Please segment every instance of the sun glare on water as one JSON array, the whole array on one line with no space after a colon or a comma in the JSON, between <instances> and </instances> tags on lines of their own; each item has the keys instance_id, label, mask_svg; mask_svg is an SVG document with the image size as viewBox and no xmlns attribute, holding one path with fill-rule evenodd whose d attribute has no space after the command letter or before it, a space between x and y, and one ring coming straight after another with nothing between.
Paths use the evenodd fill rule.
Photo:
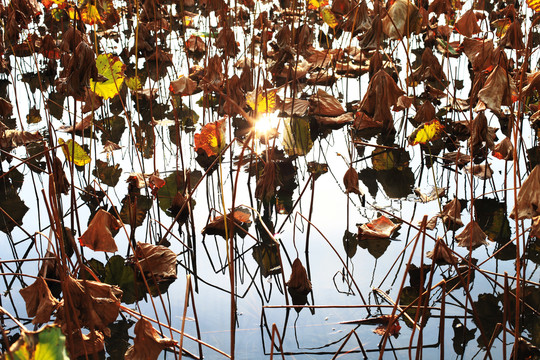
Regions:
<instances>
[{"instance_id":1,"label":"sun glare on water","mask_svg":"<svg viewBox=\"0 0 540 360\"><path fill-rule=\"evenodd\" d=\"M257 136L261 136L270 135L273 131L273 130L277 128L278 124L278 120L276 116L272 114L263 114L258 116L255 122L254 129Z\"/></svg>"}]
</instances>

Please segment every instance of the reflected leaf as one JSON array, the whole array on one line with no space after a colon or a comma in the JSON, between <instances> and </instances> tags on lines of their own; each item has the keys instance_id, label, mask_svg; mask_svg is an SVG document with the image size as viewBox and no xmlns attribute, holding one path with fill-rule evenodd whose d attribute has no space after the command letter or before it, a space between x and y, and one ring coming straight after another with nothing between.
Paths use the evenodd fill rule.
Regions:
<instances>
[{"instance_id":1,"label":"reflected leaf","mask_svg":"<svg viewBox=\"0 0 540 360\"><path fill-rule=\"evenodd\" d=\"M104 282L111 285L118 285L123 292L122 303L131 304L142 299L146 293L146 288L144 284L136 278L135 272L132 266L125 261L124 258L119 255L115 255L109 259L104 269Z\"/></svg>"},{"instance_id":2,"label":"reflected leaf","mask_svg":"<svg viewBox=\"0 0 540 360\"><path fill-rule=\"evenodd\" d=\"M259 243L253 247L253 251L252 255L255 260L259 266L261 271L261 275L265 277L278 274L282 272L279 256L279 248L275 244L271 243Z\"/></svg>"},{"instance_id":3,"label":"reflected leaf","mask_svg":"<svg viewBox=\"0 0 540 360\"><path fill-rule=\"evenodd\" d=\"M477 223L491 241L495 241L501 243L506 243L510 240L511 232L509 221L506 215L506 204L501 203L494 199L489 199L477 199L474 203L475 216Z\"/></svg>"},{"instance_id":4,"label":"reflected leaf","mask_svg":"<svg viewBox=\"0 0 540 360\"><path fill-rule=\"evenodd\" d=\"M17 225L22 225L23 218L29 209L21 199L15 189L11 188L6 189L2 188L0 191L0 230L6 233L10 233Z\"/></svg>"},{"instance_id":5,"label":"reflected leaf","mask_svg":"<svg viewBox=\"0 0 540 360\"><path fill-rule=\"evenodd\" d=\"M345 232L343 236L343 245L346 253L349 258L353 258L356 253L357 249L358 243L357 235L347 230L345 230Z\"/></svg>"},{"instance_id":6,"label":"reflected leaf","mask_svg":"<svg viewBox=\"0 0 540 360\"><path fill-rule=\"evenodd\" d=\"M390 198L403 198L412 193L414 182L415 184L415 178L411 168L407 167L402 171L396 169L381 171L377 171L376 175L376 179L381 183L386 194Z\"/></svg>"},{"instance_id":7,"label":"reflected leaf","mask_svg":"<svg viewBox=\"0 0 540 360\"><path fill-rule=\"evenodd\" d=\"M377 259L383 255L387 249L391 242L391 240L387 238L386 239L380 238L369 238L365 239L359 239L358 244L362 249L367 249L369 253Z\"/></svg>"},{"instance_id":8,"label":"reflected leaf","mask_svg":"<svg viewBox=\"0 0 540 360\"><path fill-rule=\"evenodd\" d=\"M134 322L130 320L120 320L116 322L109 325L109 328L111 332L111 336L105 338L105 346L108 354L111 360L123 360L125 352L130 347L129 340L129 329L133 326Z\"/></svg>"},{"instance_id":9,"label":"reflected leaf","mask_svg":"<svg viewBox=\"0 0 540 360\"><path fill-rule=\"evenodd\" d=\"M409 153L404 149L400 148L398 149L375 149L372 153L372 159L373 169L377 171L389 170L396 169L401 171L408 167L410 158Z\"/></svg>"},{"instance_id":10,"label":"reflected leaf","mask_svg":"<svg viewBox=\"0 0 540 360\"><path fill-rule=\"evenodd\" d=\"M122 171L119 164L111 165L98 159L96 162L96 167L93 171L92 174L101 180L102 183L112 187L116 186L118 182L121 175Z\"/></svg>"},{"instance_id":11,"label":"reflected leaf","mask_svg":"<svg viewBox=\"0 0 540 360\"><path fill-rule=\"evenodd\" d=\"M115 116L108 117L98 121L95 121L95 124L102 130L101 140L104 145L108 141L118 144L121 140L123 134L126 128L126 123L124 118L120 116L115 115Z\"/></svg>"},{"instance_id":12,"label":"reflected leaf","mask_svg":"<svg viewBox=\"0 0 540 360\"><path fill-rule=\"evenodd\" d=\"M172 208L178 193L183 194L188 191L190 191L192 187L196 185L199 180L202 176L201 171L191 171L187 170L187 177L189 177L189 188L183 171L175 171L165 178L165 185L158 190L158 202L159 206L167 215L172 217L176 216Z\"/></svg>"},{"instance_id":13,"label":"reflected leaf","mask_svg":"<svg viewBox=\"0 0 540 360\"><path fill-rule=\"evenodd\" d=\"M307 302L307 296L312 290L312 286L311 282L308 277L306 270L299 258L297 258L293 261L292 268L290 277L286 285L287 285L287 289L292 299L294 305L305 305ZM297 313L302 309L296 309Z\"/></svg>"},{"instance_id":14,"label":"reflected leaf","mask_svg":"<svg viewBox=\"0 0 540 360\"><path fill-rule=\"evenodd\" d=\"M284 125L283 146L287 154L290 156L296 155L301 156L308 154L312 147L313 143L311 136L309 120L305 118L292 117L294 118L284 119Z\"/></svg>"},{"instance_id":15,"label":"reflected leaf","mask_svg":"<svg viewBox=\"0 0 540 360\"><path fill-rule=\"evenodd\" d=\"M530 260L536 264L540 265L540 237L535 237L530 240L526 249L524 255L525 258Z\"/></svg>"},{"instance_id":16,"label":"reflected leaf","mask_svg":"<svg viewBox=\"0 0 540 360\"><path fill-rule=\"evenodd\" d=\"M148 197L140 195L131 196L127 195L122 201L122 209L121 207L120 217L123 223L131 225L133 227L137 227L141 226L145 219L147 213L152 206L152 199Z\"/></svg>"},{"instance_id":17,"label":"reflected leaf","mask_svg":"<svg viewBox=\"0 0 540 360\"><path fill-rule=\"evenodd\" d=\"M485 293L483 294L479 294L478 299L474 304L478 317L485 334L487 341L491 338L498 322L502 323L503 317L502 307L499 304L501 299L490 293ZM477 340L481 347L485 347L489 344L484 343L484 339L480 336ZM473 317L473 320L478 327L479 325L475 317Z\"/></svg>"},{"instance_id":18,"label":"reflected leaf","mask_svg":"<svg viewBox=\"0 0 540 360\"><path fill-rule=\"evenodd\" d=\"M418 301L417 299L420 295L419 288L409 287L404 287L401 292L400 300L399 302L402 307L405 307L412 304L417 305ZM411 318L415 319L418 311L418 320L416 325L424 326L431 315L431 311L429 309L425 309L422 305L421 307L407 309L406 312ZM405 323L409 328L413 328L415 325L405 317L404 318ZM425 315L422 319L422 312Z\"/></svg>"},{"instance_id":19,"label":"reflected leaf","mask_svg":"<svg viewBox=\"0 0 540 360\"><path fill-rule=\"evenodd\" d=\"M454 331L454 337L452 338L453 346L454 350L457 355L463 355L466 346L469 341L475 338L476 328L468 329L461 323L459 319L454 318L453 322L452 327Z\"/></svg>"},{"instance_id":20,"label":"reflected leaf","mask_svg":"<svg viewBox=\"0 0 540 360\"><path fill-rule=\"evenodd\" d=\"M149 159L153 157L154 151L154 142L155 138L154 131L153 127L149 124L140 122L142 123L137 124L133 124L135 131L136 144L135 145L138 151L142 154L145 159Z\"/></svg>"}]
</instances>

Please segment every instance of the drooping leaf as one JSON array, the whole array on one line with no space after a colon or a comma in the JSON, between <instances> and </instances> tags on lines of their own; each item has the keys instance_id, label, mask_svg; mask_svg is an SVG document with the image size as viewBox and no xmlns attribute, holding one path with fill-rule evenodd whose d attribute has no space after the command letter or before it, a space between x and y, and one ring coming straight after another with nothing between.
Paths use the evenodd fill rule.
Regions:
<instances>
[{"instance_id":1,"label":"drooping leaf","mask_svg":"<svg viewBox=\"0 0 540 360\"><path fill-rule=\"evenodd\" d=\"M432 261L439 265L457 265L458 261L457 257L453 255L452 251L450 249L446 244L442 238L438 238L432 251L428 251L426 254L428 258L432 259Z\"/></svg>"},{"instance_id":2,"label":"drooping leaf","mask_svg":"<svg viewBox=\"0 0 540 360\"><path fill-rule=\"evenodd\" d=\"M485 105L488 108L496 113L501 113L501 105L510 106L513 102L517 100L517 89L513 79L502 66L498 65L490 74L483 87L478 93L478 99L482 101Z\"/></svg>"},{"instance_id":3,"label":"drooping leaf","mask_svg":"<svg viewBox=\"0 0 540 360\"><path fill-rule=\"evenodd\" d=\"M169 89L173 94L181 95L182 96L191 95L195 93L197 89L197 83L188 77L184 76L180 76L177 80L171 81Z\"/></svg>"},{"instance_id":4,"label":"drooping leaf","mask_svg":"<svg viewBox=\"0 0 540 360\"><path fill-rule=\"evenodd\" d=\"M389 37L393 39L400 39L407 35L407 37L414 31L419 30L421 24L422 18L417 7L416 7L412 1L404 0L395 0L388 11L387 16L382 19L383 29L384 33Z\"/></svg>"},{"instance_id":5,"label":"drooping leaf","mask_svg":"<svg viewBox=\"0 0 540 360\"><path fill-rule=\"evenodd\" d=\"M464 13L456 22L455 27L458 32L465 36L470 37L475 34L480 33L481 29L478 24L478 20L473 10L470 9Z\"/></svg>"},{"instance_id":6,"label":"drooping leaf","mask_svg":"<svg viewBox=\"0 0 540 360\"><path fill-rule=\"evenodd\" d=\"M413 146L417 144L425 144L439 139L443 133L444 127L437 119L433 120L425 123L423 123L418 127L409 135L408 140L409 145Z\"/></svg>"},{"instance_id":7,"label":"drooping leaf","mask_svg":"<svg viewBox=\"0 0 540 360\"><path fill-rule=\"evenodd\" d=\"M125 352L125 360L156 360L163 349L176 345L176 341L168 338L163 338L153 327L150 322L142 318L136 323L134 331L135 335L134 344Z\"/></svg>"},{"instance_id":8,"label":"drooping leaf","mask_svg":"<svg viewBox=\"0 0 540 360\"><path fill-rule=\"evenodd\" d=\"M146 217L147 213L152 206L152 199L146 196L138 195L133 196L127 195L122 201L122 208L120 214L121 219L124 224L128 224L133 227L138 227L142 225Z\"/></svg>"},{"instance_id":9,"label":"drooping leaf","mask_svg":"<svg viewBox=\"0 0 540 360\"><path fill-rule=\"evenodd\" d=\"M514 148L510 138L506 137L502 141L494 146L492 154L497 158L502 160L506 160L509 161L513 159L513 152Z\"/></svg>"},{"instance_id":10,"label":"drooping leaf","mask_svg":"<svg viewBox=\"0 0 540 360\"><path fill-rule=\"evenodd\" d=\"M20 293L26 304L26 309L28 316L33 317L32 322L34 324L41 324L49 322L51 314L55 310L59 303L57 299L52 294L43 278L39 276L33 284L20 290Z\"/></svg>"},{"instance_id":11,"label":"drooping leaf","mask_svg":"<svg viewBox=\"0 0 540 360\"><path fill-rule=\"evenodd\" d=\"M519 190L517 200L511 213L510 214L510 218L514 219L516 215L519 220L527 218L531 218L540 215L540 166L536 165L522 184Z\"/></svg>"},{"instance_id":12,"label":"drooping leaf","mask_svg":"<svg viewBox=\"0 0 540 360\"><path fill-rule=\"evenodd\" d=\"M107 80L102 81L97 79L90 79L90 89L93 91L104 99L108 99L112 98L118 94L123 84L125 77L124 72L125 66L119 58L111 54L100 54L96 59L96 65L99 75Z\"/></svg>"},{"instance_id":13,"label":"drooping leaf","mask_svg":"<svg viewBox=\"0 0 540 360\"><path fill-rule=\"evenodd\" d=\"M344 176L343 180L345 187L345 192L348 193L355 193L359 195L363 195L359 188L359 180L358 173L351 165L348 170L346 172Z\"/></svg>"},{"instance_id":14,"label":"drooping leaf","mask_svg":"<svg viewBox=\"0 0 540 360\"><path fill-rule=\"evenodd\" d=\"M292 156L295 155L302 156L307 155L313 146L313 142L311 138L311 133L309 119L293 117L284 121L285 128L283 136L283 146L288 155Z\"/></svg>"},{"instance_id":15,"label":"drooping leaf","mask_svg":"<svg viewBox=\"0 0 540 360\"><path fill-rule=\"evenodd\" d=\"M160 208L167 213L168 216L176 216L172 210L176 197L178 193L183 194L191 190L197 183L202 176L201 172L197 170L193 171L185 171L187 172L179 171L173 172L165 178L165 185L158 190L158 203ZM192 207L195 205L192 199ZM180 212L180 209L176 210Z\"/></svg>"},{"instance_id":16,"label":"drooping leaf","mask_svg":"<svg viewBox=\"0 0 540 360\"><path fill-rule=\"evenodd\" d=\"M455 239L460 247L470 248L474 249L482 245L487 245L486 234L482 230L476 221L473 220L468 223L460 234L456 235Z\"/></svg>"},{"instance_id":17,"label":"drooping leaf","mask_svg":"<svg viewBox=\"0 0 540 360\"><path fill-rule=\"evenodd\" d=\"M123 293L118 287L90 280L79 280L67 275L65 279L65 284L64 288L68 295L64 294L69 300L69 306L65 301L61 303L57 313L57 319L62 322L66 320L66 312L70 312L70 319L77 318L80 325L89 328L94 328L98 330L103 330L111 323L116 320L120 309L120 299Z\"/></svg>"},{"instance_id":18,"label":"drooping leaf","mask_svg":"<svg viewBox=\"0 0 540 360\"><path fill-rule=\"evenodd\" d=\"M69 360L67 353L65 343L65 337L62 333L59 325L47 325L36 331L23 331L18 339L10 348L9 353L6 354L6 358L12 360Z\"/></svg>"},{"instance_id":19,"label":"drooping leaf","mask_svg":"<svg viewBox=\"0 0 540 360\"><path fill-rule=\"evenodd\" d=\"M219 235L226 238L226 232L230 238L237 232L241 237L245 237L246 232L241 230L235 230L239 227L245 230L248 228L251 223L250 217L251 217L250 211L242 207L237 207L236 209L227 215L227 224L225 225L224 216L219 216L215 218L210 222L206 226L202 231L203 234L212 235Z\"/></svg>"},{"instance_id":20,"label":"drooping leaf","mask_svg":"<svg viewBox=\"0 0 540 360\"><path fill-rule=\"evenodd\" d=\"M79 331L75 331L74 333L67 343L67 348L70 355L72 359L82 357L91 357L92 355L96 355L104 350L104 337L103 332L94 330L89 332L89 334L84 334Z\"/></svg>"},{"instance_id":21,"label":"drooping leaf","mask_svg":"<svg viewBox=\"0 0 540 360\"><path fill-rule=\"evenodd\" d=\"M447 228L455 230L463 226L463 223L461 219L461 204L457 198L455 198L444 206L441 214L440 215Z\"/></svg>"},{"instance_id":22,"label":"drooping leaf","mask_svg":"<svg viewBox=\"0 0 540 360\"><path fill-rule=\"evenodd\" d=\"M118 249L113 237L112 232L116 232L123 225L118 219L108 212L102 209L99 209L90 222L88 228L79 239L80 244L89 248L95 251L116 252Z\"/></svg>"},{"instance_id":23,"label":"drooping leaf","mask_svg":"<svg viewBox=\"0 0 540 360\"><path fill-rule=\"evenodd\" d=\"M286 284L288 292L291 296L294 305L303 305L307 303L307 296L312 290L312 286L311 282L308 277L307 272L305 268L299 258L297 258L293 261L290 278Z\"/></svg>"},{"instance_id":24,"label":"drooping leaf","mask_svg":"<svg viewBox=\"0 0 540 360\"><path fill-rule=\"evenodd\" d=\"M341 103L333 96L329 94L321 89L318 89L317 94L312 95L309 100L310 110L310 114L324 116L336 117L344 114L345 112Z\"/></svg>"},{"instance_id":25,"label":"drooping leaf","mask_svg":"<svg viewBox=\"0 0 540 360\"><path fill-rule=\"evenodd\" d=\"M83 148L76 142L71 139L69 139L66 143L62 138L58 138L58 144L63 145L62 149L67 160L72 162L78 166L83 166L91 162L91 158Z\"/></svg>"},{"instance_id":26,"label":"drooping leaf","mask_svg":"<svg viewBox=\"0 0 540 360\"><path fill-rule=\"evenodd\" d=\"M225 130L226 132L226 124L225 119L214 122L208 123L202 127L200 134L199 132L194 135L195 147L195 151L202 150L206 152L207 156L217 156L226 145Z\"/></svg>"},{"instance_id":27,"label":"drooping leaf","mask_svg":"<svg viewBox=\"0 0 540 360\"><path fill-rule=\"evenodd\" d=\"M281 273L282 270L279 255L279 248L274 244L270 242L265 242L257 244L253 247L253 251L252 255L255 260L260 267L261 275L265 277Z\"/></svg>"}]
</instances>

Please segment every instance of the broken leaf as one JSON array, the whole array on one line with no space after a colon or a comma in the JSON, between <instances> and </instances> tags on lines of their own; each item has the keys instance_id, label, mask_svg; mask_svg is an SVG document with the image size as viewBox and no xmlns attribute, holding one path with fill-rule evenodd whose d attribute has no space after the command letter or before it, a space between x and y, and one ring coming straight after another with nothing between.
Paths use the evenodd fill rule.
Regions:
<instances>
[{"instance_id":1,"label":"broken leaf","mask_svg":"<svg viewBox=\"0 0 540 360\"><path fill-rule=\"evenodd\" d=\"M516 215L519 220L527 218L531 218L540 215L540 166L536 165L527 178L523 182L519 191L516 204L510 214L510 218L514 219Z\"/></svg>"}]
</instances>

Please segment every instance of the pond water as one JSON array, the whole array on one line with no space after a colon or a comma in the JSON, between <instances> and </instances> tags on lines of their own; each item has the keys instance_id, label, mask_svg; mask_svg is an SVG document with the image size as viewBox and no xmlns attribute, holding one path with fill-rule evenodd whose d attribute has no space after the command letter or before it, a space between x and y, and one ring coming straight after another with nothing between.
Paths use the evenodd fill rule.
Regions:
<instances>
[{"instance_id":1,"label":"pond water","mask_svg":"<svg viewBox=\"0 0 540 360\"><path fill-rule=\"evenodd\" d=\"M357 358L512 358L539 357L540 331L536 184L538 91L536 83L537 37L532 8L492 4L457 4L441 1L411 5L399 0L385 6L370 3L347 1L292 3L159 2L147 0L139 4L110 1L79 4L14 0L0 13L7 24L3 58L11 66L2 75L0 147L1 152L0 209L2 294L0 304L7 313L1 317L3 351L20 337L21 325L36 331L44 322L61 325L72 357L82 333L91 337L85 344L87 357L122 359L128 349L145 358L178 358L180 347L188 357L251 359L281 357L296 359ZM42 322L27 312L30 294L19 290L40 284L39 277L47 279L33 304L51 303ZM135 325L143 315L162 337L173 338L177 343L143 340ZM89 280L120 287L123 296L91 292ZM531 76L520 79L523 59L529 59ZM524 214L518 222L509 216L515 205ZM24 14L21 25L12 25L16 14ZM106 321L103 313L112 306L114 316ZM149 356L141 344L158 349ZM80 284L80 294L67 284ZM72 20L78 10L83 21ZM509 140L516 152L504 147Z\"/></svg>"}]
</instances>

